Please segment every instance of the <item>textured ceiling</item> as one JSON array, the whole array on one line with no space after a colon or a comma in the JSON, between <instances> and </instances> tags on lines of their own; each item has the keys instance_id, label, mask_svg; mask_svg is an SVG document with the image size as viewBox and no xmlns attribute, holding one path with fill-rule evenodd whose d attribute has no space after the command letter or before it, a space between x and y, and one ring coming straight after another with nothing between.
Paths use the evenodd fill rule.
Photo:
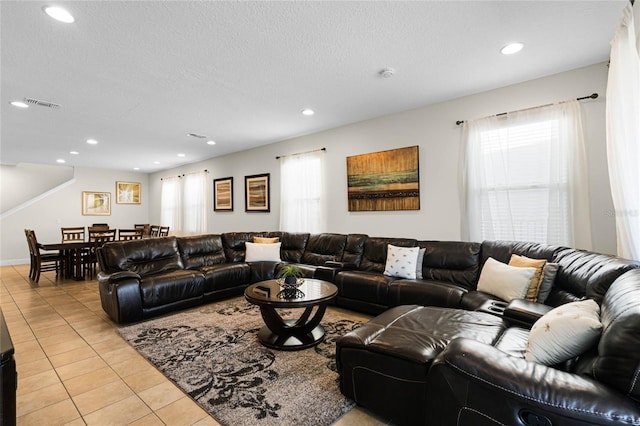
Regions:
<instances>
[{"instance_id":1,"label":"textured ceiling","mask_svg":"<svg viewBox=\"0 0 640 426\"><path fill-rule=\"evenodd\" d=\"M615 1L503 1L323 2L109 1L57 2L75 15L76 23L66 25L52 20L41 11L47 3L36 1L1 1L1 133L0 160L4 165L25 162L52 164L59 158L67 159L66 165L152 172L396 112L406 110L600 62L608 59L609 46L627 0ZM58 110L35 106L23 110L12 107L9 102L29 97L61 104ZM507 57L498 52L505 43L516 40L526 43L522 53ZM206 135L218 143L214 146L185 135L190 132ZM394 78L384 79L377 73L386 66L396 69ZM301 115L299 111L309 106L317 112L312 118ZM84 143L89 137L100 141L95 147Z\"/></svg>"}]
</instances>

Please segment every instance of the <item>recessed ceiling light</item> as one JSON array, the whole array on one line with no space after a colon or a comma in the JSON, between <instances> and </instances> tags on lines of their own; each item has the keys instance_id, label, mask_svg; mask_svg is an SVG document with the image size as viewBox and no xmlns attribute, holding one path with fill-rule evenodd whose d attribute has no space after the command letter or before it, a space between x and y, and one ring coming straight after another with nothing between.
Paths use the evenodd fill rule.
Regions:
<instances>
[{"instance_id":1,"label":"recessed ceiling light","mask_svg":"<svg viewBox=\"0 0 640 426\"><path fill-rule=\"evenodd\" d=\"M138 167L134 167L133 170L138 170L141 168Z\"/></svg>"},{"instance_id":2,"label":"recessed ceiling light","mask_svg":"<svg viewBox=\"0 0 640 426\"><path fill-rule=\"evenodd\" d=\"M85 142L87 142L87 144L95 145L98 144L98 141L94 139L89 139Z\"/></svg>"},{"instance_id":3,"label":"recessed ceiling light","mask_svg":"<svg viewBox=\"0 0 640 426\"><path fill-rule=\"evenodd\" d=\"M57 159L56 162L59 163L64 163L67 162L63 159Z\"/></svg>"},{"instance_id":4,"label":"recessed ceiling light","mask_svg":"<svg viewBox=\"0 0 640 426\"><path fill-rule=\"evenodd\" d=\"M215 142L216 141L211 140L207 141L207 144L210 145L214 145L217 143Z\"/></svg>"},{"instance_id":5,"label":"recessed ceiling light","mask_svg":"<svg viewBox=\"0 0 640 426\"><path fill-rule=\"evenodd\" d=\"M12 105L19 108L28 108L29 106L29 105L21 101L12 101L11 104Z\"/></svg>"},{"instance_id":6,"label":"recessed ceiling light","mask_svg":"<svg viewBox=\"0 0 640 426\"><path fill-rule=\"evenodd\" d=\"M154 161L153 164L158 165L161 163L158 161Z\"/></svg>"},{"instance_id":7,"label":"recessed ceiling light","mask_svg":"<svg viewBox=\"0 0 640 426\"><path fill-rule=\"evenodd\" d=\"M67 23L73 23L75 20L73 16L66 10L62 8L55 6L49 6L44 8L44 12L49 16L54 19L60 22Z\"/></svg>"},{"instance_id":8,"label":"recessed ceiling light","mask_svg":"<svg viewBox=\"0 0 640 426\"><path fill-rule=\"evenodd\" d=\"M183 153L178 153L177 156L180 157L185 157L185 154Z\"/></svg>"},{"instance_id":9,"label":"recessed ceiling light","mask_svg":"<svg viewBox=\"0 0 640 426\"><path fill-rule=\"evenodd\" d=\"M79 152L77 151L70 151L69 153L72 155L79 155Z\"/></svg>"},{"instance_id":10,"label":"recessed ceiling light","mask_svg":"<svg viewBox=\"0 0 640 426\"><path fill-rule=\"evenodd\" d=\"M311 116L315 114L315 111L311 109L307 108L301 111L302 114L306 116Z\"/></svg>"},{"instance_id":11,"label":"recessed ceiling light","mask_svg":"<svg viewBox=\"0 0 640 426\"><path fill-rule=\"evenodd\" d=\"M395 73L395 69L391 68L386 68L379 71L379 75L385 78L389 78L393 77Z\"/></svg>"},{"instance_id":12,"label":"recessed ceiling light","mask_svg":"<svg viewBox=\"0 0 640 426\"><path fill-rule=\"evenodd\" d=\"M522 50L524 46L524 44L519 42L516 42L508 44L501 49L501 53L505 55L510 55L518 52Z\"/></svg>"}]
</instances>

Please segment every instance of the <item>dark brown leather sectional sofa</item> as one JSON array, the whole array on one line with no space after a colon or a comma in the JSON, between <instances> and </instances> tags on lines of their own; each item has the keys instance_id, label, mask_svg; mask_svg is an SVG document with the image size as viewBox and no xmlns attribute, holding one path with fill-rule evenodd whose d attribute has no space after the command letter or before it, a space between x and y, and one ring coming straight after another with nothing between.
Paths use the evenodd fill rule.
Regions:
<instances>
[{"instance_id":1,"label":"dark brown leather sectional sofa","mask_svg":"<svg viewBox=\"0 0 640 426\"><path fill-rule=\"evenodd\" d=\"M342 392L363 406L397 424L454 425L535 425L640 424L640 263L611 256L576 249L522 242L490 241L479 243L417 240L404 238L380 238L357 234L315 234L272 232L237 232L189 237L171 237L108 243L97 252L101 270L98 275L102 307L115 322L126 323L238 294L251 283L273 278L284 263L296 263L302 267L306 275L334 282L338 288L337 305L379 316L338 341L336 352ZM530 326L553 307L586 298L594 299L600 306L604 328L598 346L562 365L547 367L524 360L524 351ZM547 260L561 265L545 304L516 300L509 304L476 289L482 265L490 257L507 264L512 254ZM426 248L422 267L423 279L411 280L384 276L387 245ZM245 262L245 244L256 236L281 238L281 262Z\"/></svg>"}]
</instances>

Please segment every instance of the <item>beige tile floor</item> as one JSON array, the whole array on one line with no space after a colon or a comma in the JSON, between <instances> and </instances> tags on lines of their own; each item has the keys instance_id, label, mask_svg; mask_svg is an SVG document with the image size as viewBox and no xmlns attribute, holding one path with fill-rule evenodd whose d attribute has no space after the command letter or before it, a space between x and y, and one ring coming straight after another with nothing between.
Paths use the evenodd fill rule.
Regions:
<instances>
[{"instance_id":1,"label":"beige tile floor","mask_svg":"<svg viewBox=\"0 0 640 426\"><path fill-rule=\"evenodd\" d=\"M57 280L53 272L43 273L38 284L29 282L29 265L0 266L0 303L14 346L18 374L17 407L17 425L217 425L218 423L185 394L151 365L119 336L114 325L101 308L96 281ZM385 425L383 421L356 407L336 422L336 426L372 426Z\"/></svg>"}]
</instances>

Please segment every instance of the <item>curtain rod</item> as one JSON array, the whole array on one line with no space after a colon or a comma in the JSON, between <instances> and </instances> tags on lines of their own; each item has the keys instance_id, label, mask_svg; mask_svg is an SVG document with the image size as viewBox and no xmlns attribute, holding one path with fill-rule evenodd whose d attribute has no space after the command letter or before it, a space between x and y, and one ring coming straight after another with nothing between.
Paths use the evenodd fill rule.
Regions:
<instances>
[{"instance_id":1,"label":"curtain rod","mask_svg":"<svg viewBox=\"0 0 640 426\"><path fill-rule=\"evenodd\" d=\"M313 150L302 152L291 154L277 156L274 158L279 159L285 157L298 155L315 152L320 151L326 151L326 147L324 147L322 148Z\"/></svg>"},{"instance_id":2,"label":"curtain rod","mask_svg":"<svg viewBox=\"0 0 640 426\"><path fill-rule=\"evenodd\" d=\"M501 116L520 111L524 111L530 109L543 107L548 106L554 104L544 104L546 105L541 105L539 106L522 109L522 110L506 112L495 114L495 116ZM589 99L595 99L599 97L598 93L593 93L590 95L576 98L577 102L578 101ZM459 125L464 123L466 121L462 120L458 120L455 125Z\"/></svg>"},{"instance_id":3,"label":"curtain rod","mask_svg":"<svg viewBox=\"0 0 640 426\"><path fill-rule=\"evenodd\" d=\"M200 173L199 171L195 171L193 172L192 172L180 174L176 177L180 178L183 177L186 175L194 174L196 173ZM166 176L168 177L163 177L159 179L162 180L166 178L172 177L174 176ZM209 172L206 168L204 171L205 173L209 173Z\"/></svg>"}]
</instances>

